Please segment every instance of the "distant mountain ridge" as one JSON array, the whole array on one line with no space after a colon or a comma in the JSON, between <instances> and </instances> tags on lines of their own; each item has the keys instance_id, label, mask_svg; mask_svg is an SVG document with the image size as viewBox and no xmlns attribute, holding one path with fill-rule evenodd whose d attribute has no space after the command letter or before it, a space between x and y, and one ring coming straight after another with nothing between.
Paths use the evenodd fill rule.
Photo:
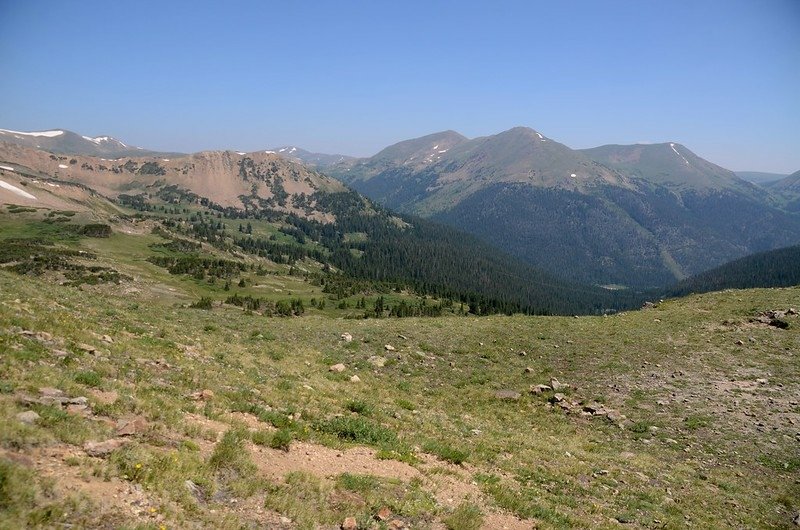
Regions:
<instances>
[{"instance_id":1,"label":"distant mountain ridge","mask_svg":"<svg viewBox=\"0 0 800 530\"><path fill-rule=\"evenodd\" d=\"M93 137L85 136L63 129L56 129L44 131L26 132L0 129L0 142L6 142L31 148L39 149L58 154L69 154L110 158L145 156L176 156L180 153L154 151L134 146L130 146L115 138L107 135Z\"/></svg>"},{"instance_id":2,"label":"distant mountain ridge","mask_svg":"<svg viewBox=\"0 0 800 530\"><path fill-rule=\"evenodd\" d=\"M319 169L324 169L334 164L345 163L355 158L346 155L317 153L311 152L295 146L288 145L270 149L265 152L270 153L274 153L282 157Z\"/></svg>"},{"instance_id":3,"label":"distant mountain ridge","mask_svg":"<svg viewBox=\"0 0 800 530\"><path fill-rule=\"evenodd\" d=\"M772 173L768 172L746 171L736 171L735 174L744 180L761 185L780 180L788 176L787 174Z\"/></svg>"},{"instance_id":4,"label":"distant mountain ridge","mask_svg":"<svg viewBox=\"0 0 800 530\"><path fill-rule=\"evenodd\" d=\"M442 221L475 234L533 265L573 280L602 285L622 285L644 288L668 284L744 255L800 242L800 218L787 212L769 191L739 178L732 172L700 158L678 142L627 146L611 145L575 151L534 129L518 127L491 136L469 139L450 130L392 145L372 157L332 166L325 171L390 208Z\"/></svg>"},{"instance_id":5,"label":"distant mountain ridge","mask_svg":"<svg viewBox=\"0 0 800 530\"><path fill-rule=\"evenodd\" d=\"M800 170L782 179L764 184L765 187L780 198L784 203L784 208L789 211L793 212L800 213Z\"/></svg>"}]
</instances>

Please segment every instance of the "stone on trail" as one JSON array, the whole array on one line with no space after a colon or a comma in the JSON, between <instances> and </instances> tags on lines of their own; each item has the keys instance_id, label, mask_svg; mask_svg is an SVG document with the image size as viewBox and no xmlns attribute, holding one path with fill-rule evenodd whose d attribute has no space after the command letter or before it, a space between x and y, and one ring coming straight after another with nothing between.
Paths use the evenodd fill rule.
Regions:
<instances>
[{"instance_id":1,"label":"stone on trail","mask_svg":"<svg viewBox=\"0 0 800 530\"><path fill-rule=\"evenodd\" d=\"M330 372L339 373L343 372L346 368L344 364L340 363L328 367Z\"/></svg>"}]
</instances>

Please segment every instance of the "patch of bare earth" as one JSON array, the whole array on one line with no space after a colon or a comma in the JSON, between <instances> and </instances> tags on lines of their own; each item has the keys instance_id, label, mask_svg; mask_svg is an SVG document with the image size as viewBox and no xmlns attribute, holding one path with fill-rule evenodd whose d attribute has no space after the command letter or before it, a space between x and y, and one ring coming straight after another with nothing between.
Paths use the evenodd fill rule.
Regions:
<instances>
[{"instance_id":1,"label":"patch of bare earth","mask_svg":"<svg viewBox=\"0 0 800 530\"><path fill-rule=\"evenodd\" d=\"M344 473L367 475L406 482L416 479L421 479L426 488L433 493L439 504L453 509L466 500L480 506L484 515L484 528L516 530L533 528L533 522L522 520L511 514L495 511L487 506L483 495L478 486L471 478L476 470L470 466L458 466L441 462L428 455L423 455L422 462L416 467L400 461L377 459L375 450L365 447L354 447L346 449L335 449L307 442L294 442L288 452L259 446L251 446L253 457L260 472L271 479L279 481L292 472L301 471L327 480Z\"/></svg>"}]
</instances>

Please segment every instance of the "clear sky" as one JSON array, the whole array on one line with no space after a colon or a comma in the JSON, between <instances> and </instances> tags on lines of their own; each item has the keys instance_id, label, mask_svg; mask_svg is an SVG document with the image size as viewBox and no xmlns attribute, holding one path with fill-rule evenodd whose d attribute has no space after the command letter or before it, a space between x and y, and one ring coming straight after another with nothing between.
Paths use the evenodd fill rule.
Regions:
<instances>
[{"instance_id":1,"label":"clear sky","mask_svg":"<svg viewBox=\"0 0 800 530\"><path fill-rule=\"evenodd\" d=\"M800 0L568 1L364 1L272 2L0 0L0 128L23 130L62 128L89 135L110 135L151 149L187 151L227 148L251 151L290 143L317 152L369 155L394 142L452 128L470 137L493 134L517 125L530 126L574 149L612 143L678 141L707 159L731 169L789 173L800 169Z\"/></svg>"}]
</instances>

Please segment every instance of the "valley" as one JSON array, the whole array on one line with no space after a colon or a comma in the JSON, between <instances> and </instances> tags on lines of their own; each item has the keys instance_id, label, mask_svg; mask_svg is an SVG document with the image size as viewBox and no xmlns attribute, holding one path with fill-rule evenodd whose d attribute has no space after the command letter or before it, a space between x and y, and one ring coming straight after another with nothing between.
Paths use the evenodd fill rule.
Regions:
<instances>
[{"instance_id":1,"label":"valley","mask_svg":"<svg viewBox=\"0 0 800 530\"><path fill-rule=\"evenodd\" d=\"M326 171L374 200L398 211L424 216L468 232L545 271L578 282L597 285L622 285L639 290L666 285L751 253L770 250L800 242L800 221L795 211L790 177L766 189L741 179L732 172L700 158L680 144L612 145L575 151L533 129L517 127L492 136L468 139L451 130L391 145L369 159L353 160L329 167Z\"/></svg>"},{"instance_id":2,"label":"valley","mask_svg":"<svg viewBox=\"0 0 800 530\"><path fill-rule=\"evenodd\" d=\"M796 512L800 407L798 286L788 275L786 287L721 291L658 302L657 292L636 294L566 284L449 229L387 211L323 175L269 154L208 153L180 159L159 163L151 158L106 161L74 155L75 164L37 151L4 148L0 219L0 422L0 460L5 498L0 528L49 527L58 523L95 528L572 528L786 527ZM739 282L765 269L757 285L769 285L793 271L795 247L700 275L677 295L719 287L718 278ZM528 316L524 313L561 313L565 316Z\"/></svg>"}]
</instances>

